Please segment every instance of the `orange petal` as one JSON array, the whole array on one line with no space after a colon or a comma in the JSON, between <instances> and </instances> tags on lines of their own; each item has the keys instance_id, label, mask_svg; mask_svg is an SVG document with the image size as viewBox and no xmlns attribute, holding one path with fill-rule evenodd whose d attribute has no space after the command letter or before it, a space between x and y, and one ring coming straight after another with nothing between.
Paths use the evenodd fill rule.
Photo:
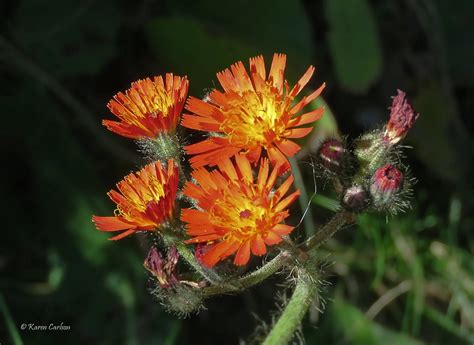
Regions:
<instances>
[{"instance_id":1,"label":"orange petal","mask_svg":"<svg viewBox=\"0 0 474 345\"><path fill-rule=\"evenodd\" d=\"M220 161L218 164L219 169L224 173L225 173L228 178L232 180L238 180L237 172L236 171L230 159L227 159Z\"/></svg>"},{"instance_id":2,"label":"orange petal","mask_svg":"<svg viewBox=\"0 0 474 345\"><path fill-rule=\"evenodd\" d=\"M320 107L310 112L306 113L291 120L289 124L289 127L295 127L306 124L314 122L318 120L323 116L325 108L324 107Z\"/></svg>"},{"instance_id":3,"label":"orange petal","mask_svg":"<svg viewBox=\"0 0 474 345\"><path fill-rule=\"evenodd\" d=\"M238 90L242 93L248 91L254 91L252 85L251 80L242 62L240 61L231 66L231 70L234 76L234 78L238 86Z\"/></svg>"},{"instance_id":4,"label":"orange petal","mask_svg":"<svg viewBox=\"0 0 474 345\"><path fill-rule=\"evenodd\" d=\"M112 240L114 241L119 240L125 237L134 233L136 231L134 230L130 230L126 231L120 234L110 238L107 240Z\"/></svg>"},{"instance_id":5,"label":"orange petal","mask_svg":"<svg viewBox=\"0 0 474 345\"><path fill-rule=\"evenodd\" d=\"M293 175L290 175L279 187L275 192L273 196L273 202L276 203L287 193L292 184L294 180L294 179Z\"/></svg>"},{"instance_id":6,"label":"orange petal","mask_svg":"<svg viewBox=\"0 0 474 345\"><path fill-rule=\"evenodd\" d=\"M247 264L249 260L250 256L250 241L247 241L242 244L237 252L234 260L234 264L240 266Z\"/></svg>"},{"instance_id":7,"label":"orange petal","mask_svg":"<svg viewBox=\"0 0 474 345\"><path fill-rule=\"evenodd\" d=\"M108 120L103 120L102 123L107 129L115 133L128 138L135 139L139 139L145 137L154 137L153 133L147 131L135 126L120 122Z\"/></svg>"},{"instance_id":8,"label":"orange petal","mask_svg":"<svg viewBox=\"0 0 474 345\"><path fill-rule=\"evenodd\" d=\"M284 224L278 224L274 226L271 231L272 232L280 236L283 236L287 235L293 231L294 227Z\"/></svg>"},{"instance_id":9,"label":"orange petal","mask_svg":"<svg viewBox=\"0 0 474 345\"><path fill-rule=\"evenodd\" d=\"M304 87L308 83L312 76L315 70L314 66L310 66L297 83L293 88L289 94L290 97L294 97L297 96Z\"/></svg>"},{"instance_id":10,"label":"orange petal","mask_svg":"<svg viewBox=\"0 0 474 345\"><path fill-rule=\"evenodd\" d=\"M215 112L219 112L219 109L215 106L200 99L190 96L187 101L185 109L204 118L212 119ZM183 121L182 124L184 127L188 127L186 122L185 122L183 117Z\"/></svg>"},{"instance_id":11,"label":"orange petal","mask_svg":"<svg viewBox=\"0 0 474 345\"><path fill-rule=\"evenodd\" d=\"M264 238L264 242L268 245L274 245L280 243L282 240L282 238L275 233L271 231L269 231Z\"/></svg>"},{"instance_id":12,"label":"orange petal","mask_svg":"<svg viewBox=\"0 0 474 345\"><path fill-rule=\"evenodd\" d=\"M273 58L269 74L269 80L276 89L280 92L282 92L284 79L284 72L286 64L286 55L284 54L278 54L274 53Z\"/></svg>"},{"instance_id":13,"label":"orange petal","mask_svg":"<svg viewBox=\"0 0 474 345\"><path fill-rule=\"evenodd\" d=\"M278 174L281 174L286 171L290 169L290 164L288 160L278 148L272 146L267 151L269 158L271 162L274 167L278 167Z\"/></svg>"},{"instance_id":14,"label":"orange petal","mask_svg":"<svg viewBox=\"0 0 474 345\"><path fill-rule=\"evenodd\" d=\"M224 159L229 158L233 156L238 153L241 149L237 147L228 146L226 147L221 147L213 151L200 154L193 157L189 160L193 168L198 168L207 165L214 166Z\"/></svg>"},{"instance_id":15,"label":"orange petal","mask_svg":"<svg viewBox=\"0 0 474 345\"><path fill-rule=\"evenodd\" d=\"M251 250L254 255L260 256L265 254L266 252L266 247L265 243L260 235L257 235L251 242Z\"/></svg>"},{"instance_id":16,"label":"orange petal","mask_svg":"<svg viewBox=\"0 0 474 345\"><path fill-rule=\"evenodd\" d=\"M300 138L304 137L312 131L313 129L312 127L308 128L304 127L306 128L293 128L287 131L286 135L284 136L287 138Z\"/></svg>"},{"instance_id":17,"label":"orange petal","mask_svg":"<svg viewBox=\"0 0 474 345\"><path fill-rule=\"evenodd\" d=\"M182 210L181 215L181 219L182 221L187 223L202 224L209 224L209 215L206 213L198 210L186 208Z\"/></svg>"},{"instance_id":18,"label":"orange petal","mask_svg":"<svg viewBox=\"0 0 474 345\"><path fill-rule=\"evenodd\" d=\"M215 141L214 138L209 138L207 139L197 143L185 146L184 149L185 149L187 154L192 155L201 153L206 152L220 148L221 148L223 143Z\"/></svg>"},{"instance_id":19,"label":"orange petal","mask_svg":"<svg viewBox=\"0 0 474 345\"><path fill-rule=\"evenodd\" d=\"M211 118L206 118L201 116L197 116L188 114L184 114L182 118L182 123L181 121L182 126L188 128L198 130L213 132L221 132L220 127L220 123L215 120Z\"/></svg>"},{"instance_id":20,"label":"orange petal","mask_svg":"<svg viewBox=\"0 0 474 345\"><path fill-rule=\"evenodd\" d=\"M236 162L236 164L241 174L243 179L248 182L252 182L253 178L251 166L249 160L243 154L239 154L235 156Z\"/></svg>"},{"instance_id":21,"label":"orange petal","mask_svg":"<svg viewBox=\"0 0 474 345\"><path fill-rule=\"evenodd\" d=\"M309 103L319 96L325 87L325 83L323 83L319 88L312 93L310 95L306 96L291 109L289 113L293 115L297 113Z\"/></svg>"},{"instance_id":22,"label":"orange petal","mask_svg":"<svg viewBox=\"0 0 474 345\"><path fill-rule=\"evenodd\" d=\"M266 78L266 72L265 67L264 60L262 55L252 58L250 58L250 72L255 73L263 80L267 79Z\"/></svg>"},{"instance_id":23,"label":"orange petal","mask_svg":"<svg viewBox=\"0 0 474 345\"><path fill-rule=\"evenodd\" d=\"M297 144L292 141L285 139L284 139L280 142L276 142L276 146L280 149L280 151L288 157L292 157L293 156L299 151L301 147Z\"/></svg>"},{"instance_id":24,"label":"orange petal","mask_svg":"<svg viewBox=\"0 0 474 345\"><path fill-rule=\"evenodd\" d=\"M216 263L220 261L225 257L221 256L232 247L233 243L225 241L223 242L218 243L211 248L202 256L201 261L206 267L213 267Z\"/></svg>"},{"instance_id":25,"label":"orange petal","mask_svg":"<svg viewBox=\"0 0 474 345\"><path fill-rule=\"evenodd\" d=\"M127 229L136 228L136 226L122 220L118 217L108 217L94 216L93 215L92 220L95 224L97 229L103 231L118 231Z\"/></svg>"},{"instance_id":26,"label":"orange petal","mask_svg":"<svg viewBox=\"0 0 474 345\"><path fill-rule=\"evenodd\" d=\"M261 155L262 149L263 148L259 145L254 148L250 150L249 151L246 155L246 156L249 160L249 161L254 163L258 162L259 159Z\"/></svg>"},{"instance_id":27,"label":"orange petal","mask_svg":"<svg viewBox=\"0 0 474 345\"><path fill-rule=\"evenodd\" d=\"M277 212L283 211L285 209L293 202L298 198L300 194L299 189L284 199L275 206L274 211Z\"/></svg>"},{"instance_id":28,"label":"orange petal","mask_svg":"<svg viewBox=\"0 0 474 345\"><path fill-rule=\"evenodd\" d=\"M260 168L258 173L257 182L258 187L261 192L264 188L268 178L269 168L269 163L268 159L262 159L260 164Z\"/></svg>"}]
</instances>

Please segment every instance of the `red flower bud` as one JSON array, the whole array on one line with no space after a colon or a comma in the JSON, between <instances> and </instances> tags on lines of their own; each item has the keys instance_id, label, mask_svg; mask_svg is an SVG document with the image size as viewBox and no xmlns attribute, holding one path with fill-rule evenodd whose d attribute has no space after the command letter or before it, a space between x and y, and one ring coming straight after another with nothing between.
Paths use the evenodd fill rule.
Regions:
<instances>
[{"instance_id":1,"label":"red flower bud","mask_svg":"<svg viewBox=\"0 0 474 345\"><path fill-rule=\"evenodd\" d=\"M335 139L331 139L324 142L321 146L319 150L319 157L322 165L328 170L335 173L339 172L341 170L343 163L345 150L343 144L339 141Z\"/></svg>"},{"instance_id":2,"label":"red flower bud","mask_svg":"<svg viewBox=\"0 0 474 345\"><path fill-rule=\"evenodd\" d=\"M370 191L375 200L376 204L383 205L388 203L392 200L394 196L402 187L404 177L402 172L392 165L387 163L386 165L376 170L372 180Z\"/></svg>"},{"instance_id":3,"label":"red flower bud","mask_svg":"<svg viewBox=\"0 0 474 345\"><path fill-rule=\"evenodd\" d=\"M383 139L386 144L393 145L397 143L404 138L408 131L414 124L415 120L418 118L419 114L415 112L413 108L406 98L406 93L400 90L397 90L398 94L393 99L389 121L386 127Z\"/></svg>"},{"instance_id":4,"label":"red flower bud","mask_svg":"<svg viewBox=\"0 0 474 345\"><path fill-rule=\"evenodd\" d=\"M178 281L176 271L176 267L179 257L179 255L175 247L171 247L168 251L166 258L163 258L161 253L157 249L156 247L152 247L149 252L147 257L144 262L144 266L157 280L160 287L165 288L169 288L175 285Z\"/></svg>"}]
</instances>

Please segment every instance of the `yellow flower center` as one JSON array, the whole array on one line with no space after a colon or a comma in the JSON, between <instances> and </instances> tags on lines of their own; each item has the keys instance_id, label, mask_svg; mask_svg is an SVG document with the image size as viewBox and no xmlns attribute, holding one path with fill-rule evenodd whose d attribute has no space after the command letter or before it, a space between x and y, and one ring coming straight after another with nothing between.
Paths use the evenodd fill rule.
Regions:
<instances>
[{"instance_id":1,"label":"yellow flower center","mask_svg":"<svg viewBox=\"0 0 474 345\"><path fill-rule=\"evenodd\" d=\"M166 90L157 85L153 82L149 80L141 80L143 81L136 82L133 87L129 90L123 103L130 111L124 114L128 123L141 128L146 128L142 122L143 119L149 116L155 118L158 116L167 117L173 104L173 93L167 93Z\"/></svg>"},{"instance_id":2,"label":"yellow flower center","mask_svg":"<svg viewBox=\"0 0 474 345\"><path fill-rule=\"evenodd\" d=\"M164 196L164 189L162 184L156 176L150 174L147 176L148 182L146 186L140 185L135 182L135 178L126 177L124 187L120 188L124 196L131 205L130 209L124 209L120 204L115 211L116 216L121 216L128 220L133 220L136 216L136 212L143 213L148 209L150 203L157 202Z\"/></svg>"},{"instance_id":3,"label":"yellow flower center","mask_svg":"<svg viewBox=\"0 0 474 345\"><path fill-rule=\"evenodd\" d=\"M230 192L226 193L220 198L216 200L210 211L210 218L211 222L214 226L223 228L230 230L224 235L224 239L240 242L246 241L252 238L256 235L265 233L273 224L272 220L274 215L267 199L263 196L252 196L246 195L235 188Z\"/></svg>"},{"instance_id":4,"label":"yellow flower center","mask_svg":"<svg viewBox=\"0 0 474 345\"><path fill-rule=\"evenodd\" d=\"M222 110L226 118L221 125L221 130L228 135L232 143L249 147L262 146L266 147L276 140L278 141L286 129L285 124L280 120L285 110L283 103L278 94L268 85L262 92L258 93L251 91L247 91L229 102L224 106Z\"/></svg>"}]
</instances>

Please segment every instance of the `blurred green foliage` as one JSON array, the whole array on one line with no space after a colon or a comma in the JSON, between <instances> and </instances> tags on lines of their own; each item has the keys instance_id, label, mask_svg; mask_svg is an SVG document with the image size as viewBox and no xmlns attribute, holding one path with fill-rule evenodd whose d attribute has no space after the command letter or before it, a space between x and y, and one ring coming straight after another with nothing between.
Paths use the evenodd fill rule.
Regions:
<instances>
[{"instance_id":1,"label":"blurred green foliage","mask_svg":"<svg viewBox=\"0 0 474 345\"><path fill-rule=\"evenodd\" d=\"M326 81L325 101L329 105L326 118L317 124L315 134L305 142L304 152L313 152L321 138L346 133L352 137L385 121L391 96L400 87L413 99L421 117L407 141L415 147L407 155L419 183L415 186L414 209L393 219L371 214L359 217L359 225L346 230L321 250L321 261L335 262L327 267L326 285L322 292L327 311L321 315L313 312L303 330L308 343L343 344L472 344L474 336L474 211L472 173L472 99L474 79L472 60L472 1L420 0L403 2L335 1L244 1L227 3L215 0L187 1L56 1L25 0L0 4L0 55L3 161L2 208L7 217L0 246L0 343L24 344L210 344L233 343L250 335L257 322L250 316L253 312L265 319L273 306L274 280L245 294L210 300L206 311L183 321L168 313L147 293L150 286L141 263L151 242L143 236L112 243L90 223L91 214L109 214L114 209L105 194L124 175L142 164L134 144L105 131L99 122L108 116L105 105L110 97L136 79L170 71L190 76L192 95L201 96L217 85L215 73L239 59L262 53L268 61L274 51L288 53L288 78L293 83L311 63L318 68L311 87ZM336 202L318 179L318 193L311 211L317 222L323 223L334 209ZM49 324L70 324L70 332L37 332L20 329L22 323ZM310 194L313 188L312 170L303 171Z\"/></svg>"}]
</instances>

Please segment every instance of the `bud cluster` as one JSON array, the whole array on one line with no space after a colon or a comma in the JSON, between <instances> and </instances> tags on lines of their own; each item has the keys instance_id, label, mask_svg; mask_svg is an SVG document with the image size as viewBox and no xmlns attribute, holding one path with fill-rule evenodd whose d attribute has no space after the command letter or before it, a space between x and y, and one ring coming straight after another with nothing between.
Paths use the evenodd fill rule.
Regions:
<instances>
[{"instance_id":1,"label":"bud cluster","mask_svg":"<svg viewBox=\"0 0 474 345\"><path fill-rule=\"evenodd\" d=\"M353 149L347 148L343 141L335 139L329 139L322 143L318 152L318 161L328 177L333 179L338 190L341 194L341 203L343 207L352 212L360 212L369 209L394 213L408 206L407 197L409 196L412 179L408 177L407 169L400 162L400 148L396 146L406 135L408 131L413 125L418 116L406 98L406 94L402 90L397 90L397 94L393 99L389 121L384 128L366 133L355 140Z\"/></svg>"}]
</instances>

